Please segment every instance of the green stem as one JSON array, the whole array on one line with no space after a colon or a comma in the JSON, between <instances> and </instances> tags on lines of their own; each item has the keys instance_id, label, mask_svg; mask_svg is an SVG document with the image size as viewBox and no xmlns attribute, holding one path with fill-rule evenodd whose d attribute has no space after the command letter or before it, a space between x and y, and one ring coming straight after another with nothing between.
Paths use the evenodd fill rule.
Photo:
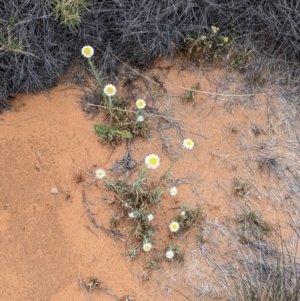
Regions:
<instances>
[{"instance_id":1,"label":"green stem","mask_svg":"<svg viewBox=\"0 0 300 301\"><path fill-rule=\"evenodd\" d=\"M108 96L109 102L109 107L111 110L112 106L112 97L110 96Z\"/></svg>"},{"instance_id":2,"label":"green stem","mask_svg":"<svg viewBox=\"0 0 300 301\"><path fill-rule=\"evenodd\" d=\"M91 68L91 71L96 80L97 84L97 86L99 94L103 94L101 95L104 96L102 80L100 78L99 74L96 69L92 60L90 59L92 58L88 58L88 62Z\"/></svg>"},{"instance_id":3,"label":"green stem","mask_svg":"<svg viewBox=\"0 0 300 301\"><path fill-rule=\"evenodd\" d=\"M168 169L165 172L160 178L159 182L157 183L159 184L163 181L167 179L169 176L174 166L178 161L184 154L185 153L185 149L182 149L182 150L172 162Z\"/></svg>"},{"instance_id":4,"label":"green stem","mask_svg":"<svg viewBox=\"0 0 300 301\"><path fill-rule=\"evenodd\" d=\"M113 97L111 96L105 96L107 95L103 96L108 98L108 108L110 115L110 119L111 119L115 116L113 102Z\"/></svg>"}]
</instances>

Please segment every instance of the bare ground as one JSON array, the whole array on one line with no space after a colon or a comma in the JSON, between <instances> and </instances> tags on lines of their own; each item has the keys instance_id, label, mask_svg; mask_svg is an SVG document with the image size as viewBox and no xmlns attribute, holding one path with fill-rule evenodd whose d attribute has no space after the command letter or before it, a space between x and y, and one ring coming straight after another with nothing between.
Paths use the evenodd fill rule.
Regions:
<instances>
[{"instance_id":1,"label":"bare ground","mask_svg":"<svg viewBox=\"0 0 300 301\"><path fill-rule=\"evenodd\" d=\"M110 235L96 228L87 211L87 204L97 224L107 229L114 211L112 194L106 190L102 180L95 181L94 172L97 168L104 168L111 178L121 176L109 173L109 168L118 160L122 159L126 151L125 143L115 149L101 144L92 129L94 124L103 122L101 113L91 120L86 117L80 106L81 89L68 83L62 83L50 91L33 95L18 94L12 101L13 111L0 115L0 228L1 300L21 300L57 301L64 300L86 300L89 296L79 285L80 280L86 284L89 277L97 277L101 282L102 291L90 291L93 300L117 300L129 295L136 300L210 300L216 298L225 300L230 297L224 262L237 250L239 227L233 219L247 211L259 211L264 220L282 234L291 252L297 247L300 207L296 200L299 195L299 153L297 108L279 97L274 87L265 87L265 93L256 94L243 92L243 83L239 75L234 72L181 67L180 63L158 60L152 69L125 88L122 84L127 75L121 76L117 91L134 103L137 98L143 98L147 101L149 122L152 130L149 139L138 138L130 146L132 158L138 163L136 169L128 174L128 181L133 181L136 171L144 167L144 157L151 152L161 157L161 167L148 173L151 179L161 175L181 148L183 138L191 138L195 143L194 149L185 153L172 172L172 180L178 187L178 194L175 199L166 193L160 207L154 212L157 237L154 250L146 254L142 252L137 260L129 261L126 256L132 226L129 218L125 218L118 229L123 239ZM203 210L203 219L188 232L178 238L170 237L167 225L178 212L178 207L184 203L192 207L200 205ZM163 262L158 270L147 269L147 262L155 258L169 242L178 244L184 253L185 262ZM190 103L183 101L188 88L194 87L198 81L201 85ZM83 175L83 183L76 183L73 176L81 170ZM86 186L86 205L83 201L82 191ZM236 187L245 183L246 187L242 192ZM277 241L271 234L270 241ZM54 187L58 193L50 193Z\"/></svg>"}]
</instances>

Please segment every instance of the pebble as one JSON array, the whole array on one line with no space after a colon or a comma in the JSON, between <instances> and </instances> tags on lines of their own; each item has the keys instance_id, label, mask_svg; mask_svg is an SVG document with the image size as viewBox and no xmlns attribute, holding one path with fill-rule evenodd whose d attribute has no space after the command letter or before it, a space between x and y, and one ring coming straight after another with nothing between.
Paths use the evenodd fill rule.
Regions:
<instances>
[{"instance_id":1,"label":"pebble","mask_svg":"<svg viewBox=\"0 0 300 301\"><path fill-rule=\"evenodd\" d=\"M56 188L52 188L51 191L52 194L57 194L58 193L58 189Z\"/></svg>"},{"instance_id":2,"label":"pebble","mask_svg":"<svg viewBox=\"0 0 300 301\"><path fill-rule=\"evenodd\" d=\"M130 160L127 164L127 168L130 169L131 169L135 168L137 164L135 160Z\"/></svg>"}]
</instances>

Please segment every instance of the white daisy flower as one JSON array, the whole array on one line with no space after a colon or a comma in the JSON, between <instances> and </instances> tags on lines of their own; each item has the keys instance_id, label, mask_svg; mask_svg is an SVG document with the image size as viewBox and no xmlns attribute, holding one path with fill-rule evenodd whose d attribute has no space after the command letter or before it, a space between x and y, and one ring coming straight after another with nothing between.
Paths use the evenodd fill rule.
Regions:
<instances>
[{"instance_id":1,"label":"white daisy flower","mask_svg":"<svg viewBox=\"0 0 300 301\"><path fill-rule=\"evenodd\" d=\"M150 243L144 243L143 246L143 250L146 252L150 251L152 248L152 244Z\"/></svg>"},{"instance_id":2,"label":"white daisy flower","mask_svg":"<svg viewBox=\"0 0 300 301\"><path fill-rule=\"evenodd\" d=\"M170 250L165 253L165 257L168 259L172 259L174 256L174 252L171 250Z\"/></svg>"},{"instance_id":3,"label":"white daisy flower","mask_svg":"<svg viewBox=\"0 0 300 301\"><path fill-rule=\"evenodd\" d=\"M145 157L145 162L148 168L152 169L156 169L159 165L160 164L160 160L158 156L154 154L151 154Z\"/></svg>"},{"instance_id":4,"label":"white daisy flower","mask_svg":"<svg viewBox=\"0 0 300 301\"><path fill-rule=\"evenodd\" d=\"M183 143L183 147L187 149L193 149L194 145L194 142L190 139L184 139Z\"/></svg>"},{"instance_id":5,"label":"white daisy flower","mask_svg":"<svg viewBox=\"0 0 300 301\"><path fill-rule=\"evenodd\" d=\"M105 177L106 176L106 172L102 169L99 169L95 171L96 177L96 178L101 179Z\"/></svg>"},{"instance_id":6,"label":"white daisy flower","mask_svg":"<svg viewBox=\"0 0 300 301\"><path fill-rule=\"evenodd\" d=\"M144 109L146 105L145 101L143 99L139 99L136 101L136 105L138 109Z\"/></svg>"},{"instance_id":7,"label":"white daisy flower","mask_svg":"<svg viewBox=\"0 0 300 301\"><path fill-rule=\"evenodd\" d=\"M105 86L104 89L104 93L108 96L114 96L116 93L116 87L114 85L110 84L109 84Z\"/></svg>"},{"instance_id":8,"label":"white daisy flower","mask_svg":"<svg viewBox=\"0 0 300 301\"><path fill-rule=\"evenodd\" d=\"M170 189L169 191L171 196L175 196L176 195L178 191L176 187L175 186L171 188Z\"/></svg>"},{"instance_id":9,"label":"white daisy flower","mask_svg":"<svg viewBox=\"0 0 300 301\"><path fill-rule=\"evenodd\" d=\"M141 115L139 115L137 119L138 122L143 122L144 121L144 117Z\"/></svg>"},{"instance_id":10,"label":"white daisy flower","mask_svg":"<svg viewBox=\"0 0 300 301\"><path fill-rule=\"evenodd\" d=\"M152 214L149 214L147 217L148 221L152 221L154 217Z\"/></svg>"},{"instance_id":11,"label":"white daisy flower","mask_svg":"<svg viewBox=\"0 0 300 301\"><path fill-rule=\"evenodd\" d=\"M94 54L94 49L90 46L84 46L81 50L82 55L86 58L91 58Z\"/></svg>"},{"instance_id":12,"label":"white daisy flower","mask_svg":"<svg viewBox=\"0 0 300 301\"><path fill-rule=\"evenodd\" d=\"M177 232L179 230L180 226L178 222L171 222L169 226L171 232Z\"/></svg>"}]
</instances>

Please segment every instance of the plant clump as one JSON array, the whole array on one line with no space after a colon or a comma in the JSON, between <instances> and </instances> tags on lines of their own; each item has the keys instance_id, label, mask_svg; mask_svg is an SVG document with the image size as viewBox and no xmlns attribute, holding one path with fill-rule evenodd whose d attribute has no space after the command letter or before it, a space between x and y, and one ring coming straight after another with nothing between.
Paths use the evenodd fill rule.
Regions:
<instances>
[{"instance_id":1,"label":"plant clump","mask_svg":"<svg viewBox=\"0 0 300 301\"><path fill-rule=\"evenodd\" d=\"M55 15L55 18L64 26L71 29L75 29L76 26L78 26L81 20L80 16L83 11L88 9L88 4L87 0L52 0L51 3L53 11Z\"/></svg>"},{"instance_id":2,"label":"plant clump","mask_svg":"<svg viewBox=\"0 0 300 301\"><path fill-rule=\"evenodd\" d=\"M130 102L117 95L117 88L112 84L106 84L104 87L104 78L100 77L93 60L94 51L93 47L87 45L82 48L81 52L84 57L87 58L91 73L95 80L96 87L94 91L94 99L98 100L97 104L87 102L87 106L94 106L103 109L109 124L94 124L94 130L99 136L102 143L109 144L114 147L121 143L124 139L128 139L139 136L146 137L148 130L148 125L144 116L145 115L144 110L146 103L143 99L138 99L136 102L137 111L128 110ZM84 95L83 101L88 99L85 93Z\"/></svg>"},{"instance_id":3,"label":"plant clump","mask_svg":"<svg viewBox=\"0 0 300 301\"><path fill-rule=\"evenodd\" d=\"M196 38L192 38L189 34L184 40L183 48L182 52L191 60L197 64L197 66L210 65L217 62L224 54L228 47L227 47L230 40L228 36L225 36L219 33L219 27L211 26L211 27L207 34L201 36ZM185 98L185 102L190 102L193 98L193 92L188 92ZM198 89L197 85L194 89Z\"/></svg>"},{"instance_id":4,"label":"plant clump","mask_svg":"<svg viewBox=\"0 0 300 301\"><path fill-rule=\"evenodd\" d=\"M161 162L159 156L155 154L150 154L146 156L144 161L145 167L138 172L136 179L131 184L124 181L110 179L102 168L96 171L96 178L105 180L107 189L111 191L115 194L115 205L119 213L111 219L111 227L118 227L122 221L128 221L132 226L132 232L129 247L126 252L127 257L131 260L137 258L140 252L149 253L155 248L155 235L157 210L159 209L162 197L167 191L171 196L175 196L178 192L177 186L170 187L168 180L174 165L185 152L187 150L191 150L194 146L194 142L189 138L183 140L183 149L160 178L158 182L149 181L148 170L158 170ZM187 205L182 205L178 216L169 222L169 229L171 233L176 234L186 231L192 227L201 214L201 208L189 209ZM162 258L170 260L184 258L177 246L171 245L164 251Z\"/></svg>"},{"instance_id":5,"label":"plant clump","mask_svg":"<svg viewBox=\"0 0 300 301\"><path fill-rule=\"evenodd\" d=\"M170 231L175 233L176 232L180 232L188 230L191 226L193 226L198 217L201 215L202 211L200 207L198 207L195 209L189 209L187 205L183 204L178 215L175 219L170 225Z\"/></svg>"}]
</instances>

